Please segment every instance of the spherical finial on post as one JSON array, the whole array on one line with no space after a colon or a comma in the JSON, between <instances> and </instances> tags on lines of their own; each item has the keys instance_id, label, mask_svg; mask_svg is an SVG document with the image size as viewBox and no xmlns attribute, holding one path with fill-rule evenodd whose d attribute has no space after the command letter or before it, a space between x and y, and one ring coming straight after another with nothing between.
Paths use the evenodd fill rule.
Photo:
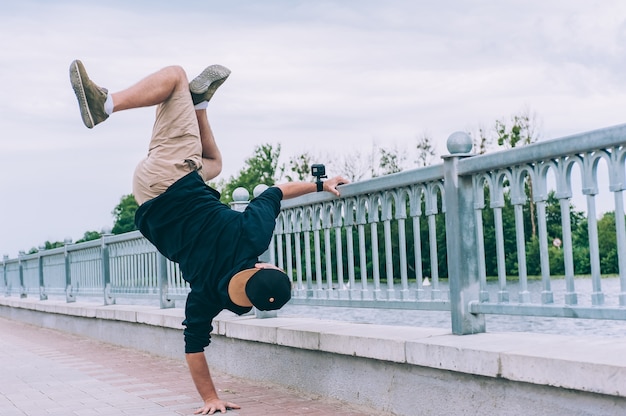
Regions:
<instances>
[{"instance_id":1,"label":"spherical finial on post","mask_svg":"<svg viewBox=\"0 0 626 416\"><path fill-rule=\"evenodd\" d=\"M448 137L447 142L447 148L450 154L469 154L473 146L472 140L470 136L466 132L458 131L453 133Z\"/></svg>"},{"instance_id":2,"label":"spherical finial on post","mask_svg":"<svg viewBox=\"0 0 626 416\"><path fill-rule=\"evenodd\" d=\"M268 190L268 186L264 184L260 184L256 186L253 191L253 195L255 198L262 194L267 188Z\"/></svg>"},{"instance_id":3,"label":"spherical finial on post","mask_svg":"<svg viewBox=\"0 0 626 416\"><path fill-rule=\"evenodd\" d=\"M242 187L238 187L233 191L232 196L233 200L230 204L231 208L236 211L243 212L247 206L249 202L249 191Z\"/></svg>"},{"instance_id":4,"label":"spherical finial on post","mask_svg":"<svg viewBox=\"0 0 626 416\"><path fill-rule=\"evenodd\" d=\"M233 192L232 197L234 202L247 202L249 198L249 194L248 190L242 187L237 187Z\"/></svg>"}]
</instances>

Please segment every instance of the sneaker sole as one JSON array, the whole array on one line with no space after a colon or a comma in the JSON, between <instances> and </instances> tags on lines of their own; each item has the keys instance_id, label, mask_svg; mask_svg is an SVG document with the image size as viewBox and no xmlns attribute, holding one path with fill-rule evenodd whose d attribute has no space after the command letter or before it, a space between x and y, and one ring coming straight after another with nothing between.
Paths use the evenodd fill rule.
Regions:
<instances>
[{"instance_id":1,"label":"sneaker sole","mask_svg":"<svg viewBox=\"0 0 626 416\"><path fill-rule=\"evenodd\" d=\"M227 79L231 72L229 69L220 65L212 65L208 67L200 74L190 82L189 87L191 93L198 95L204 95L206 100L209 101L212 96L220 85Z\"/></svg>"},{"instance_id":2,"label":"sneaker sole","mask_svg":"<svg viewBox=\"0 0 626 416\"><path fill-rule=\"evenodd\" d=\"M77 97L80 109L82 119L86 127L92 129L95 125L92 115L91 115L83 85L83 81L78 68L78 61L73 61L70 67L70 79L72 87Z\"/></svg>"}]
</instances>

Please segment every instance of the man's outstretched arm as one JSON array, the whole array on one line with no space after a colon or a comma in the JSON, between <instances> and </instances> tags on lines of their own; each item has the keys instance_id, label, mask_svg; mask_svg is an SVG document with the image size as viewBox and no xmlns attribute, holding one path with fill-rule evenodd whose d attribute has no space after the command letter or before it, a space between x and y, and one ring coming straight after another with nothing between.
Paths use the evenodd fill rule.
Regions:
<instances>
[{"instance_id":1,"label":"man's outstretched arm","mask_svg":"<svg viewBox=\"0 0 626 416\"><path fill-rule=\"evenodd\" d=\"M303 182L287 182L287 183L276 185L283 193L283 199L288 199L298 197L306 194L315 192L317 191L317 187L315 183ZM339 197L340 193L337 187L340 185L349 183L348 180L340 176L336 176L323 182L323 190L332 193Z\"/></svg>"},{"instance_id":2,"label":"man's outstretched arm","mask_svg":"<svg viewBox=\"0 0 626 416\"><path fill-rule=\"evenodd\" d=\"M198 410L193 414L212 415L218 412L225 413L229 408L236 409L240 409L240 406L226 401L223 401L219 398L210 373L204 352L186 353L186 359L193 381L204 403L203 407Z\"/></svg>"}]
</instances>

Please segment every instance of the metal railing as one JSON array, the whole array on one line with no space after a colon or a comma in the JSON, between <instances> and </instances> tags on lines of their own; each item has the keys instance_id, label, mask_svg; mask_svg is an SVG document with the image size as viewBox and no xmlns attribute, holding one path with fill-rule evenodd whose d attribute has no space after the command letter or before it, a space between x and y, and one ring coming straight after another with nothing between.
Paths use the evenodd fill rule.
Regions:
<instances>
[{"instance_id":1,"label":"metal railing","mask_svg":"<svg viewBox=\"0 0 626 416\"><path fill-rule=\"evenodd\" d=\"M320 193L284 201L266 259L286 270L293 282L293 304L435 310L450 310L454 334L465 334L485 331L484 314L504 314L626 320L626 232L623 191L626 187L626 125L609 128L484 155L470 155L471 139L465 133L454 133L448 140L449 155L444 157L443 163L345 185L339 198ZM184 299L189 290L177 266L159 254L137 231L119 236L105 235L99 240L26 255L2 261L0 284L7 296L17 292L22 296L38 293L42 301L50 294L65 294L69 303L79 296L103 296L106 305L121 297L159 298L161 307L172 307L176 299ZM604 286L599 254L596 196L601 192L612 194L619 273L617 286L609 292ZM591 286L590 302L581 301L572 253L571 200L576 186L585 199ZM551 190L559 203L564 277L564 293L554 294L545 208ZM534 208L530 215L536 223L541 284L537 294L530 290L527 272L526 229L529 215L524 211L532 203ZM494 239L497 268L497 291L490 290L486 269L485 237ZM514 211L514 235L504 235L503 210L508 207ZM507 259L516 255L516 279L507 276ZM247 191L235 195L234 210L246 207ZM487 228L484 219L487 211L494 224ZM514 250L506 249L505 241L515 240ZM600 169L607 174L607 181L598 181ZM512 286L518 298L512 301ZM494 235L484 235L489 228Z\"/></svg>"}]
</instances>

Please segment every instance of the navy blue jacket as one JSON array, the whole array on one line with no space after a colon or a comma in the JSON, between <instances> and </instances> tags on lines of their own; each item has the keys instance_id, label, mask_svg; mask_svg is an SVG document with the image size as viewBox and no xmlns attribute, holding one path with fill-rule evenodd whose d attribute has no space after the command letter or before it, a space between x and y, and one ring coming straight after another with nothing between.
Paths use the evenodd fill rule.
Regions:
<instances>
[{"instance_id":1,"label":"navy blue jacket","mask_svg":"<svg viewBox=\"0 0 626 416\"><path fill-rule=\"evenodd\" d=\"M251 201L243 213L235 211L219 201L220 193L205 184L198 172L192 172L171 185L164 193L140 206L136 213L135 222L140 231L165 257L179 264L184 279L190 284L191 290L187 299L185 311L185 353L201 352L209 345L213 318L225 308L239 314L247 313L251 308L240 307L231 302L227 292L228 283L233 275L243 269L252 268L269 245L275 225L275 220L280 211L280 202L283 195L279 188L271 187Z\"/></svg>"}]
</instances>

